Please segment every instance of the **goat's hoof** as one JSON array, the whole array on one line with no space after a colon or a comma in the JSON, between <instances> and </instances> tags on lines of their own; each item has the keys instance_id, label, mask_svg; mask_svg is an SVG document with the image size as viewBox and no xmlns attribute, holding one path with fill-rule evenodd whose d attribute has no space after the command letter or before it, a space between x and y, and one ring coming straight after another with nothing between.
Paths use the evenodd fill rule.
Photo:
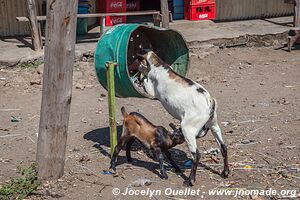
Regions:
<instances>
[{"instance_id":1,"label":"goat's hoof","mask_svg":"<svg viewBox=\"0 0 300 200\"><path fill-rule=\"evenodd\" d=\"M111 165L109 169L111 169L115 172L116 171L116 167L112 166Z\"/></svg>"},{"instance_id":2,"label":"goat's hoof","mask_svg":"<svg viewBox=\"0 0 300 200\"><path fill-rule=\"evenodd\" d=\"M223 172L221 174L222 177L226 179L227 177L228 179L229 174L229 170L223 170Z\"/></svg>"},{"instance_id":3,"label":"goat's hoof","mask_svg":"<svg viewBox=\"0 0 300 200\"><path fill-rule=\"evenodd\" d=\"M190 179L187 180L186 179L183 183L183 186L188 187L192 187L194 185Z\"/></svg>"},{"instance_id":4,"label":"goat's hoof","mask_svg":"<svg viewBox=\"0 0 300 200\"><path fill-rule=\"evenodd\" d=\"M132 158L128 159L127 160L128 163L132 163L134 161L131 159Z\"/></svg>"},{"instance_id":5,"label":"goat's hoof","mask_svg":"<svg viewBox=\"0 0 300 200\"><path fill-rule=\"evenodd\" d=\"M168 179L168 175L166 174L160 174L160 177L163 179L167 180Z\"/></svg>"},{"instance_id":6,"label":"goat's hoof","mask_svg":"<svg viewBox=\"0 0 300 200\"><path fill-rule=\"evenodd\" d=\"M182 170L179 168L176 169L175 167L175 173L182 173Z\"/></svg>"}]
</instances>

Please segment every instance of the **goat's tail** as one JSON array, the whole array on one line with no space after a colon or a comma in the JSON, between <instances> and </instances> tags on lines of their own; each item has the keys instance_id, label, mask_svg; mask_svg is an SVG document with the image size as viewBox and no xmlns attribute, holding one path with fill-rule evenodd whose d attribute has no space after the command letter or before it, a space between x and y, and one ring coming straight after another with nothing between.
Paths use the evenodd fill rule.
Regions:
<instances>
[{"instance_id":1,"label":"goat's tail","mask_svg":"<svg viewBox=\"0 0 300 200\"><path fill-rule=\"evenodd\" d=\"M128 113L126 111L124 105L121 109L121 112L124 118L128 116Z\"/></svg>"},{"instance_id":2,"label":"goat's tail","mask_svg":"<svg viewBox=\"0 0 300 200\"><path fill-rule=\"evenodd\" d=\"M215 99L213 98L212 97L212 102L210 116L209 120L212 120L215 115L217 107L217 103Z\"/></svg>"},{"instance_id":3,"label":"goat's tail","mask_svg":"<svg viewBox=\"0 0 300 200\"><path fill-rule=\"evenodd\" d=\"M121 111L124 118L128 116L128 113L126 111L124 106L122 106Z\"/></svg>"}]
</instances>

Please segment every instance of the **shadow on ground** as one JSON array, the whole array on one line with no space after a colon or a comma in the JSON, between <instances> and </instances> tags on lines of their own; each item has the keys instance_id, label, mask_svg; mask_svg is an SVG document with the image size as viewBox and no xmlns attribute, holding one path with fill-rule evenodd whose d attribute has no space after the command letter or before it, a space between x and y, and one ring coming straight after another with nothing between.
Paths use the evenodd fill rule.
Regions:
<instances>
[{"instance_id":1,"label":"shadow on ground","mask_svg":"<svg viewBox=\"0 0 300 200\"><path fill-rule=\"evenodd\" d=\"M105 128L96 129L89 132L84 135L83 138L89 141L93 141L95 144L92 146L96 148L105 156L110 157L110 153L106 150L110 145L110 140L109 127L103 127ZM160 173L156 170L159 169L159 165L155 158L155 157L151 151L145 147L142 143L137 140L132 144L131 151L138 151L142 150L147 157L151 159L152 159L153 162L149 162L144 160L134 158L134 155L132 155L133 159L132 165L135 166L145 168L150 171L156 174L157 176ZM182 163L188 159L187 154L183 151L179 149L173 148L170 151L172 155L172 158L178 163ZM119 154L118 158L118 162L117 165L120 165L128 162L125 156L120 156ZM119 139L121 135L122 131L122 126L117 126L117 138ZM170 164L168 163L167 169L169 170L171 169L173 170ZM182 178L186 179L186 176L182 174Z\"/></svg>"}]
</instances>

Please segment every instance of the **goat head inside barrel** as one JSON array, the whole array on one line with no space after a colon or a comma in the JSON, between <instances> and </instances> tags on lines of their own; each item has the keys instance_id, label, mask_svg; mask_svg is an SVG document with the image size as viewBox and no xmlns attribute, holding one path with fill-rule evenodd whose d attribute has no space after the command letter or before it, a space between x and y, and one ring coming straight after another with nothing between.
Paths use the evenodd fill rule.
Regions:
<instances>
[{"instance_id":1,"label":"goat head inside barrel","mask_svg":"<svg viewBox=\"0 0 300 200\"><path fill-rule=\"evenodd\" d=\"M207 90L199 84L189 79L182 76L177 73L157 55L152 51L151 51L143 55L139 55L139 63L140 61L139 71L145 75L144 82L144 87L147 92L159 100L163 106L172 116L180 121L183 135L193 158L193 162L191 172L189 178L183 184L187 186L192 186L195 181L196 171L200 158L200 154L197 148L196 138L203 136L210 128L218 144L221 148L222 155L224 160L224 169L222 173L224 178L228 177L229 171L228 163L227 148L223 140L220 128L217 121L216 100L212 98Z\"/></svg>"},{"instance_id":2,"label":"goat head inside barrel","mask_svg":"<svg viewBox=\"0 0 300 200\"><path fill-rule=\"evenodd\" d=\"M136 112L133 112L129 114L126 112L124 107L122 107L121 110L124 119L123 122L123 128L121 137L115 149L111 159L111 164L110 168L116 171L116 160L119 153L122 148L126 145L126 155L128 162L132 162L131 154L130 152L132 143L137 139L144 144L144 146L153 151L159 161L160 167L160 172L161 178L167 179L168 177L165 169L163 163L164 155L169 159L170 163L175 169L176 172L180 172L181 170L173 160L169 151L169 149L175 146L184 142L184 138L182 134L181 129L175 129L174 125L170 126L175 130L172 132L168 132L165 128L161 126L157 126L153 124L142 115Z\"/></svg>"}]
</instances>

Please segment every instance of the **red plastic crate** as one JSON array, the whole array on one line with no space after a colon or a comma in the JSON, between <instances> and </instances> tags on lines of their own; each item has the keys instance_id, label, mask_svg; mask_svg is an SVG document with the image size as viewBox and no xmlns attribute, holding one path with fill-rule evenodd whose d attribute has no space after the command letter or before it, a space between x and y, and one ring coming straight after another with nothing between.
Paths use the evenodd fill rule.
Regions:
<instances>
[{"instance_id":1,"label":"red plastic crate","mask_svg":"<svg viewBox=\"0 0 300 200\"><path fill-rule=\"evenodd\" d=\"M108 13L125 12L126 12L126 0L99 0L99 11L101 12Z\"/></svg>"},{"instance_id":2,"label":"red plastic crate","mask_svg":"<svg viewBox=\"0 0 300 200\"><path fill-rule=\"evenodd\" d=\"M105 26L111 26L123 23L126 23L126 16L106 16L105 22Z\"/></svg>"},{"instance_id":3,"label":"red plastic crate","mask_svg":"<svg viewBox=\"0 0 300 200\"><path fill-rule=\"evenodd\" d=\"M190 20L204 20L215 19L216 8L215 3L203 3L205 4L197 5L191 5L185 6L185 19Z\"/></svg>"},{"instance_id":4,"label":"red plastic crate","mask_svg":"<svg viewBox=\"0 0 300 200\"><path fill-rule=\"evenodd\" d=\"M185 0L185 4L190 5L199 5L205 3L215 3L215 0Z\"/></svg>"},{"instance_id":5,"label":"red plastic crate","mask_svg":"<svg viewBox=\"0 0 300 200\"><path fill-rule=\"evenodd\" d=\"M128 11L140 11L140 0L127 0L126 5L127 12Z\"/></svg>"},{"instance_id":6,"label":"red plastic crate","mask_svg":"<svg viewBox=\"0 0 300 200\"><path fill-rule=\"evenodd\" d=\"M121 13L126 12L126 0L98 0L99 6L99 12L102 13ZM105 25L107 26L111 26L122 23L126 23L126 16L111 16L113 17L107 16L105 19ZM100 19L99 17L98 22L100 25Z\"/></svg>"}]
</instances>

